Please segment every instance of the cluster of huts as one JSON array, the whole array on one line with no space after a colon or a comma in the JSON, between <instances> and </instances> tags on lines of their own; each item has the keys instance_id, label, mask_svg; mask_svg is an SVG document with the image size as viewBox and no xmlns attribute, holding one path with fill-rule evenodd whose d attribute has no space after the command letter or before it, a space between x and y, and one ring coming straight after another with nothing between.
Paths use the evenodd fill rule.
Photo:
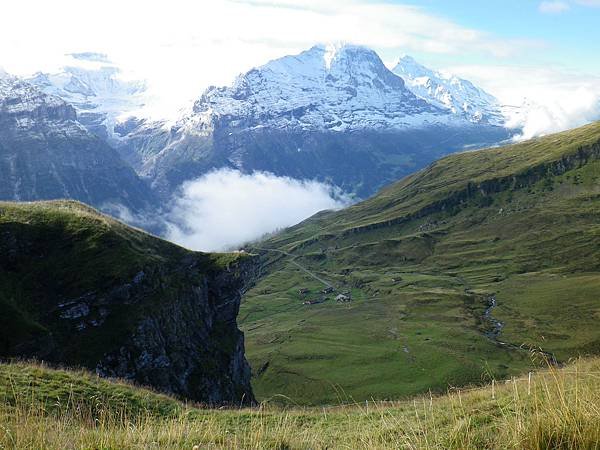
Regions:
<instances>
[{"instance_id":1,"label":"cluster of huts","mask_svg":"<svg viewBox=\"0 0 600 450\"><path fill-rule=\"evenodd\" d=\"M322 303L330 299L329 294L334 294L336 291L334 287L330 286L320 291L320 297L313 299L307 299L303 301L303 305L313 305ZM336 303L346 303L352 301L352 298L350 292L343 292L345 293L339 293L335 298ZM298 291L299 295L304 299L310 292L310 290L306 288L300 288Z\"/></svg>"}]
</instances>

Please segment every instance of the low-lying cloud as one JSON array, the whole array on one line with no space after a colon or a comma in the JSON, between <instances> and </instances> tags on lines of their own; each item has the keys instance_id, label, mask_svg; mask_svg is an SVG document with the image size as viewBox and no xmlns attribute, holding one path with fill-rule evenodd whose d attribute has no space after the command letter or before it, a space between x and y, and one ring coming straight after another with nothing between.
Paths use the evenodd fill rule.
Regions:
<instances>
[{"instance_id":1,"label":"low-lying cloud","mask_svg":"<svg viewBox=\"0 0 600 450\"><path fill-rule=\"evenodd\" d=\"M166 215L167 239L190 249L206 251L221 251L234 249L243 244L257 239L266 234L295 224L322 210L340 208L350 203L350 198L338 189L326 184L315 181L303 181L262 172L246 174L230 169L221 169L207 174L196 180L185 183L177 196L173 199L171 209Z\"/></svg>"},{"instance_id":2,"label":"low-lying cloud","mask_svg":"<svg viewBox=\"0 0 600 450\"><path fill-rule=\"evenodd\" d=\"M516 140L522 140L575 128L600 119L600 91L592 91L582 88L566 92L560 97L548 98L543 102L528 103L510 119L507 125L511 127L519 127L522 131Z\"/></svg>"},{"instance_id":3,"label":"low-lying cloud","mask_svg":"<svg viewBox=\"0 0 600 450\"><path fill-rule=\"evenodd\" d=\"M513 66L491 65L489 66L455 66L447 69L474 82L496 96L503 105L507 105L506 113L509 117L508 125L523 130L518 139L526 139L574 128L596 120L600 120L600 76L552 68L540 68L532 66Z\"/></svg>"}]
</instances>

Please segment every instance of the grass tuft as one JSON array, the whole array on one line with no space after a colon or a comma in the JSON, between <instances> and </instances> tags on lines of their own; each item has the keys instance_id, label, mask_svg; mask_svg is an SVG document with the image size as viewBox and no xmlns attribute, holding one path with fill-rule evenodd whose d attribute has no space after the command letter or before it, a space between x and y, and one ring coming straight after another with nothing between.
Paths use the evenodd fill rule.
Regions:
<instances>
[{"instance_id":1,"label":"grass tuft","mask_svg":"<svg viewBox=\"0 0 600 450\"><path fill-rule=\"evenodd\" d=\"M284 408L266 403L254 409L226 410L206 410L124 383L102 380L84 372L53 370L40 365L20 363L0 365L0 388L3 395L0 405L0 449L86 448L103 449L174 448L189 449L338 449L358 448L379 449L395 448L404 449L595 449L600 448L600 359L578 359L563 368L552 367L522 377L494 381L494 386L452 390L442 395L426 395L403 401L374 401L337 406ZM81 380L70 388L57 391L58 380ZM103 394L108 401L96 402ZM23 371L27 376L16 377Z\"/></svg>"}]
</instances>

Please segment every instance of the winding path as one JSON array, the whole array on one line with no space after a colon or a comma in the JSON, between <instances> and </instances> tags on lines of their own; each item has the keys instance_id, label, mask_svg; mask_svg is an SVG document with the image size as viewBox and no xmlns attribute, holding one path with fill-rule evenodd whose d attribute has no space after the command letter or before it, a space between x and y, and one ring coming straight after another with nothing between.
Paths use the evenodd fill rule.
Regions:
<instances>
[{"instance_id":1,"label":"winding path","mask_svg":"<svg viewBox=\"0 0 600 450\"><path fill-rule=\"evenodd\" d=\"M282 254L291 258L290 261L291 263L310 276L324 285L328 288L334 288L334 286L329 282L325 280L316 274L312 272L300 264L295 260L296 256L282 250L256 247L251 247L257 250L264 251L273 252L277 253Z\"/></svg>"}]
</instances>

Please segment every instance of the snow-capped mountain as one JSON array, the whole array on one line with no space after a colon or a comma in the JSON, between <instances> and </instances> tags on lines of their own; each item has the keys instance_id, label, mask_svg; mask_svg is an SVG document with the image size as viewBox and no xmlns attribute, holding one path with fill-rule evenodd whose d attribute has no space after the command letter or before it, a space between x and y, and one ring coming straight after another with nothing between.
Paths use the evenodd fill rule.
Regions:
<instances>
[{"instance_id":1,"label":"snow-capped mountain","mask_svg":"<svg viewBox=\"0 0 600 450\"><path fill-rule=\"evenodd\" d=\"M135 211L140 211L155 205L155 197L148 187L127 164L123 162L115 150L98 137L92 134L78 121L75 109L60 98L46 94L36 87L16 77L4 75L0 78L0 200L17 200L22 201L69 198L79 200L98 207L106 207L110 204L123 205Z\"/></svg>"},{"instance_id":2,"label":"snow-capped mountain","mask_svg":"<svg viewBox=\"0 0 600 450\"><path fill-rule=\"evenodd\" d=\"M25 82L2 71L0 74L0 119L5 126L12 125L18 129L26 130L35 126L37 123L38 118L45 118L46 116L65 121L76 121L76 115L75 110L58 97L46 95L38 89L30 84Z\"/></svg>"},{"instance_id":3,"label":"snow-capped mountain","mask_svg":"<svg viewBox=\"0 0 600 450\"><path fill-rule=\"evenodd\" d=\"M105 55L96 53L78 53L70 55L70 64L64 67L57 73L37 73L27 81L43 90L46 94L58 96L75 107L78 113L79 119L91 131L103 137L111 139L115 137L114 127L120 118L126 117L141 109L147 100L145 83L141 81L124 79L121 70L110 61Z\"/></svg>"},{"instance_id":4,"label":"snow-capped mountain","mask_svg":"<svg viewBox=\"0 0 600 450\"><path fill-rule=\"evenodd\" d=\"M484 122L501 126L506 122L502 113L501 106L495 97L474 85L470 81L448 74L431 70L417 62L411 56L403 56L391 71L404 79L406 85L415 95L429 103L462 116L473 122Z\"/></svg>"},{"instance_id":5,"label":"snow-capped mountain","mask_svg":"<svg viewBox=\"0 0 600 450\"><path fill-rule=\"evenodd\" d=\"M227 120L232 128L268 127L282 129L323 130L341 131L373 129L392 129L423 127L440 123L447 124L457 122L458 118L439 106L433 105L419 98L406 88L403 80L388 70L375 52L364 47L349 45L320 45L293 56L286 56L268 63L239 76L231 86L208 89L194 105L194 118L197 122L206 124L216 120Z\"/></svg>"},{"instance_id":6,"label":"snow-capped mountain","mask_svg":"<svg viewBox=\"0 0 600 450\"><path fill-rule=\"evenodd\" d=\"M496 143L509 137L510 131L484 120L476 121L441 104L433 104L411 92L401 77L391 72L373 50L354 45L316 46L297 55L282 57L242 74L229 86L208 88L195 103L192 110L174 125L167 128L155 123L131 121L117 128L122 135L121 154L137 168L165 198L184 181L196 178L215 168L230 167L245 172L260 170L301 179L316 179L328 182L359 195L369 195L383 185L420 168L440 156L466 147Z\"/></svg>"}]
</instances>

